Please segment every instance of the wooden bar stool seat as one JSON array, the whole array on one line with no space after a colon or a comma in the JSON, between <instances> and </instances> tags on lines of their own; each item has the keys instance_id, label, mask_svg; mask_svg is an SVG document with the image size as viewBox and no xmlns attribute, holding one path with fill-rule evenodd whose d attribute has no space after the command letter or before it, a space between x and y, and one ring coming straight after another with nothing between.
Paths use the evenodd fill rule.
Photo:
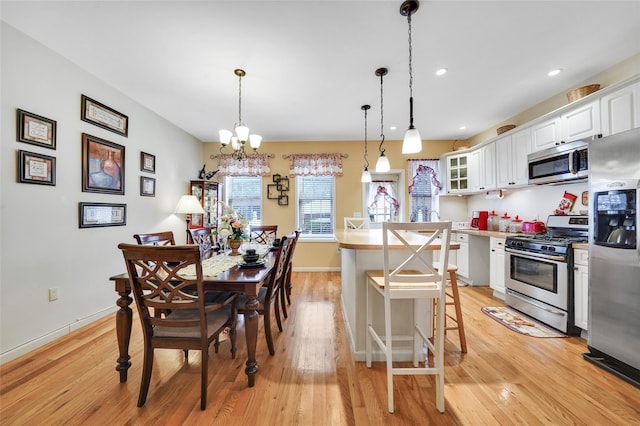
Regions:
<instances>
[{"instance_id":1,"label":"wooden bar stool seat","mask_svg":"<svg viewBox=\"0 0 640 426\"><path fill-rule=\"evenodd\" d=\"M467 353L466 339L464 330L464 326L460 301L457 282L457 265L447 264L447 270L449 277L445 294L445 335L447 330L458 330L461 349L461 353ZM455 313L455 317L447 311L446 306L454 306ZM447 322L449 320L453 321L454 325L448 325ZM439 267L439 264L434 264L435 269ZM435 313L435 300L433 312Z\"/></svg>"}]
</instances>

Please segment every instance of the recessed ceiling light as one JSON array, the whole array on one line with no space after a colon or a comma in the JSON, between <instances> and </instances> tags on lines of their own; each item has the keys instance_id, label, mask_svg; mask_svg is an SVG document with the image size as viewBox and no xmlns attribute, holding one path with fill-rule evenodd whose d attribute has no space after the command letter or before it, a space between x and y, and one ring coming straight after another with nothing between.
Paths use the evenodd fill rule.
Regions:
<instances>
[{"instance_id":1,"label":"recessed ceiling light","mask_svg":"<svg viewBox=\"0 0 640 426\"><path fill-rule=\"evenodd\" d=\"M467 128L465 127L467 126L463 125L459 127L459 130L464 130Z\"/></svg>"},{"instance_id":2,"label":"recessed ceiling light","mask_svg":"<svg viewBox=\"0 0 640 426\"><path fill-rule=\"evenodd\" d=\"M397 129L397 126L390 126L389 130L390 129L392 131Z\"/></svg>"},{"instance_id":3,"label":"recessed ceiling light","mask_svg":"<svg viewBox=\"0 0 640 426\"><path fill-rule=\"evenodd\" d=\"M547 75L551 77L554 76L558 75L562 70L563 69L555 69L548 72Z\"/></svg>"},{"instance_id":4,"label":"recessed ceiling light","mask_svg":"<svg viewBox=\"0 0 640 426\"><path fill-rule=\"evenodd\" d=\"M446 68L440 68L434 73L438 76L441 76L447 73L448 69Z\"/></svg>"}]
</instances>

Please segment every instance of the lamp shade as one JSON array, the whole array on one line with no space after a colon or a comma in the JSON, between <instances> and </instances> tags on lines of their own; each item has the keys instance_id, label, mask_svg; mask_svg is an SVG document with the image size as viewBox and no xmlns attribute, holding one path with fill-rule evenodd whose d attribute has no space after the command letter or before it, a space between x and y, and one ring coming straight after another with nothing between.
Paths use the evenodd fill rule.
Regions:
<instances>
[{"instance_id":1,"label":"lamp shade","mask_svg":"<svg viewBox=\"0 0 640 426\"><path fill-rule=\"evenodd\" d=\"M383 152L378 159L376 165L375 171L378 172L386 172L390 171L390 163L387 157L386 157Z\"/></svg>"},{"instance_id":2,"label":"lamp shade","mask_svg":"<svg viewBox=\"0 0 640 426\"><path fill-rule=\"evenodd\" d=\"M225 129L221 129L220 131L219 129L219 137L221 145L225 145L229 144L233 135L231 131Z\"/></svg>"},{"instance_id":3,"label":"lamp shade","mask_svg":"<svg viewBox=\"0 0 640 426\"><path fill-rule=\"evenodd\" d=\"M362 173L361 178L361 183L368 183L372 182L372 179L371 174L367 168L365 168Z\"/></svg>"},{"instance_id":4,"label":"lamp shade","mask_svg":"<svg viewBox=\"0 0 640 426\"><path fill-rule=\"evenodd\" d=\"M255 134L251 134L249 137L250 145L252 149L257 150L260 146L262 140L262 136Z\"/></svg>"},{"instance_id":5,"label":"lamp shade","mask_svg":"<svg viewBox=\"0 0 640 426\"><path fill-rule=\"evenodd\" d=\"M410 127L406 132L403 140L402 151L403 154L408 154L417 153L422 150L422 140L419 131L414 127Z\"/></svg>"},{"instance_id":6,"label":"lamp shade","mask_svg":"<svg viewBox=\"0 0 640 426\"><path fill-rule=\"evenodd\" d=\"M250 129L248 127L244 126L239 126L235 128L235 130L236 134L240 142L244 142L248 141L249 137L249 133Z\"/></svg>"},{"instance_id":7,"label":"lamp shade","mask_svg":"<svg viewBox=\"0 0 640 426\"><path fill-rule=\"evenodd\" d=\"M196 196L192 195L182 195L173 213L180 214L205 214L204 210L200 202Z\"/></svg>"}]
</instances>

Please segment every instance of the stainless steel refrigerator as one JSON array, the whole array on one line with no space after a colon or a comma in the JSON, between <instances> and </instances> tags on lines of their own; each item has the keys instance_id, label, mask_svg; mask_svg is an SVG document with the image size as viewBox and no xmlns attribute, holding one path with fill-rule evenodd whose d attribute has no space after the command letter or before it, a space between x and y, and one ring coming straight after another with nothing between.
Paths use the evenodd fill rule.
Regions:
<instances>
[{"instance_id":1,"label":"stainless steel refrigerator","mask_svg":"<svg viewBox=\"0 0 640 426\"><path fill-rule=\"evenodd\" d=\"M599 365L640 388L640 259L638 218L640 207L640 128L590 141L588 152L589 182L589 296L588 341L589 354L585 354L585 358Z\"/></svg>"}]
</instances>

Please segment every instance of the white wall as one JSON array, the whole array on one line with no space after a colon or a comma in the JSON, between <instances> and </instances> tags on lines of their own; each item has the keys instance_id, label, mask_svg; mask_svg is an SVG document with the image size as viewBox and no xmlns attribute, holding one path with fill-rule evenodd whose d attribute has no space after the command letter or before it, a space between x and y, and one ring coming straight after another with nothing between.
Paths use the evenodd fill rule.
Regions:
<instances>
[{"instance_id":1,"label":"white wall","mask_svg":"<svg viewBox=\"0 0 640 426\"><path fill-rule=\"evenodd\" d=\"M1 185L0 233L1 237L0 302L0 363L13 359L114 310L117 296L108 277L124 271L125 266L117 244L121 242L134 242L132 234L172 229L179 243L185 243L185 219L171 213L181 194L188 193L189 180L195 178L202 163L202 143L62 57L2 22L1 33L0 167ZM125 146L125 196L81 192L81 136L84 132ZM57 150L16 142L16 112L19 108L57 121ZM17 149L54 156L57 160L56 187L17 183ZM129 137L123 137L80 120L80 98L82 93L129 116ZM78 224L78 202L102 202L127 203L127 226L79 229ZM156 155L156 171L156 197L139 196L140 151ZM49 303L47 290L52 287L59 287L59 299Z\"/></svg>"},{"instance_id":2,"label":"white wall","mask_svg":"<svg viewBox=\"0 0 640 426\"><path fill-rule=\"evenodd\" d=\"M450 196L440 197L441 211L447 214L444 218L455 220L469 220L473 211L480 210L494 211L500 215L507 212L512 219L518 214L524 221L536 219L546 222L548 216L552 214L562 198L565 191L577 196L572 212L577 214L581 210L586 210L587 206L582 206L581 201L582 192L589 190L587 181L577 183L554 185L531 186L524 188L507 190L503 199L488 199L483 195L473 195L464 197Z\"/></svg>"}]
</instances>

